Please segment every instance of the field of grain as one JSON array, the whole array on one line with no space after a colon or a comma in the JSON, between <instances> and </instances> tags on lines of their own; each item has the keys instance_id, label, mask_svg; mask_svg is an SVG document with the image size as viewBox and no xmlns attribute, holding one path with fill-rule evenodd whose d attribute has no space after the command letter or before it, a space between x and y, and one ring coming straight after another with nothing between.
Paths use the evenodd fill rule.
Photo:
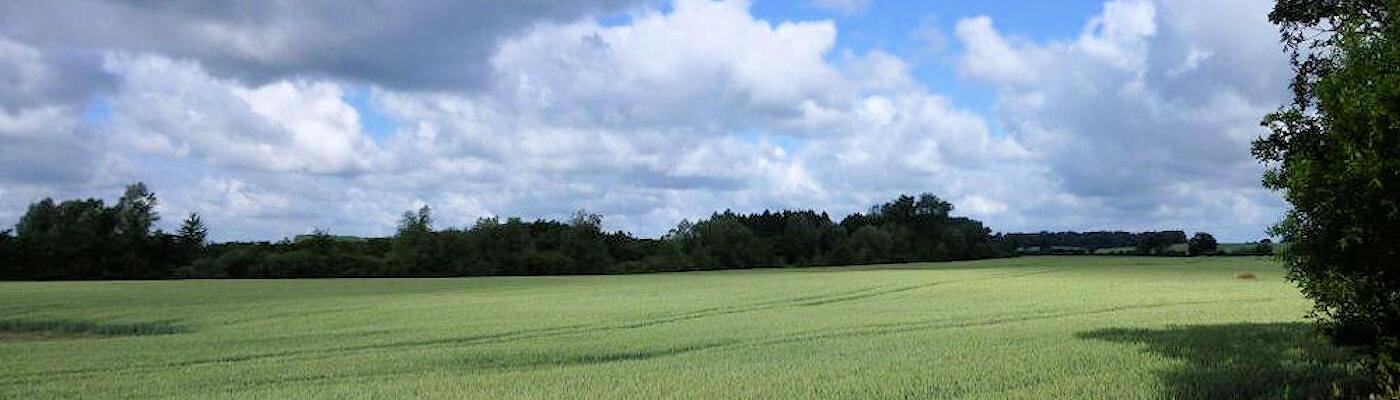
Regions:
<instances>
[{"instance_id":1,"label":"field of grain","mask_svg":"<svg viewBox=\"0 0 1400 400\"><path fill-rule=\"evenodd\" d=\"M0 282L0 398L796 398L1121 398L1318 397L1357 384L1357 365L1347 353L1322 345L1302 318L1309 306L1274 262L1261 258L1146 258L1093 256L1089 257L1026 257L988 261L800 269L774 269L612 276L299 280L207 280L135 282Z\"/></svg>"}]
</instances>

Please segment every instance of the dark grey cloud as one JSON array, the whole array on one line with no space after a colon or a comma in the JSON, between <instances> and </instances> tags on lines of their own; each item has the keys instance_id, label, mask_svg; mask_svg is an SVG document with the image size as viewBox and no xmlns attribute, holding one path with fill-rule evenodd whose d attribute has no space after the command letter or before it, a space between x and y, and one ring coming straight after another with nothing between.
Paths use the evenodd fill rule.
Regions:
<instances>
[{"instance_id":1,"label":"dark grey cloud","mask_svg":"<svg viewBox=\"0 0 1400 400\"><path fill-rule=\"evenodd\" d=\"M43 132L49 136L41 140L19 140L0 136L0 183L13 184L67 184L83 182L89 179L98 162L96 158L100 156L98 139L89 134L78 135L65 132Z\"/></svg>"},{"instance_id":2,"label":"dark grey cloud","mask_svg":"<svg viewBox=\"0 0 1400 400\"><path fill-rule=\"evenodd\" d=\"M229 2L209 1L19 0L0 3L0 34L45 50L70 51L157 53L173 57L197 59L218 76L235 77L257 83L293 76L323 76L406 89L451 90L483 86L490 70L487 62L500 39L517 34L539 23L571 20L588 15L618 12L637 0L387 1L345 1L323 0L291 1L258 0Z\"/></svg>"},{"instance_id":3,"label":"dark grey cloud","mask_svg":"<svg viewBox=\"0 0 1400 400\"><path fill-rule=\"evenodd\" d=\"M94 93L110 90L115 83L113 77L101 69L102 59L100 55L84 52L57 50L44 51L6 38L0 34L0 108L14 110L47 104L83 104Z\"/></svg>"}]
</instances>

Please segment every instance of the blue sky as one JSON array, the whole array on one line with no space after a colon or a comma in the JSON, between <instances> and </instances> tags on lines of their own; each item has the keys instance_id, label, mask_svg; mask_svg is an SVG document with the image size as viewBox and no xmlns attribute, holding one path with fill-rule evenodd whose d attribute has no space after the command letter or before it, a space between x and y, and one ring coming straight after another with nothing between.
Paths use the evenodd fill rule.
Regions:
<instances>
[{"instance_id":1,"label":"blue sky","mask_svg":"<svg viewBox=\"0 0 1400 400\"><path fill-rule=\"evenodd\" d=\"M606 227L654 237L680 221L723 209L816 208L842 215L905 193L934 192L999 231L1177 229L1212 232L1225 240L1256 240L1285 209L1278 196L1259 187L1261 168L1247 153L1260 116L1286 101L1287 66L1268 21L1269 0L965 1L821 0L586 0L532 5L509 2L394 2L392 12L365 4L310 0L303 2L250 1L236 11L212 3L196 6L93 0L86 4L28 1L0 3L0 225L13 224L29 203L44 197L114 197L125 183L144 180L157 190L167 226L189 211L203 214L217 240L274 239L320 228L343 234L385 235L401 211L432 204L442 226L465 226L486 215L563 218L579 207L604 214Z\"/></svg>"},{"instance_id":2,"label":"blue sky","mask_svg":"<svg viewBox=\"0 0 1400 400\"><path fill-rule=\"evenodd\" d=\"M1104 6L1102 1L1067 0L1063 1L1027 1L999 0L977 1L872 1L860 10L848 13L838 12L801 0L758 1L753 4L753 14L769 20L799 20L834 19L842 30L837 42L837 47L860 53L873 49L882 49L909 59L921 60L912 73L925 84L958 99L961 106L989 113L995 105L995 89L960 79L954 64L962 44L952 37L951 26L960 19L985 15L993 17L1006 35L1038 40L1070 38L1080 34L1086 19L1098 12Z\"/></svg>"},{"instance_id":3,"label":"blue sky","mask_svg":"<svg viewBox=\"0 0 1400 400\"><path fill-rule=\"evenodd\" d=\"M952 39L949 29L953 20L984 15L991 16L1008 28L1003 33L1034 40L1073 37L1083 29L1083 20L1102 9L1101 1L1070 0L1051 2L1035 2L1004 0L984 1L877 1L853 12L836 11L801 0L779 0L775 1L755 1L750 9L754 16L771 21L833 20L840 26L841 34L837 37L836 48L861 54L876 48L910 59L922 60L912 73L925 84L955 97L961 106L987 113L992 111L996 101L995 88L958 79L954 56L960 51L960 43ZM385 137L397 128L397 121L380 110L370 95L370 87L360 85L347 92L346 101L360 112L360 120L375 137ZM624 25L631 19L626 11L597 16L605 25ZM670 4L666 2L652 2L651 7L666 9ZM739 132L741 136L757 138L756 132ZM793 143L794 139L780 138L785 143ZM840 55L839 51L831 53L832 58Z\"/></svg>"}]
</instances>

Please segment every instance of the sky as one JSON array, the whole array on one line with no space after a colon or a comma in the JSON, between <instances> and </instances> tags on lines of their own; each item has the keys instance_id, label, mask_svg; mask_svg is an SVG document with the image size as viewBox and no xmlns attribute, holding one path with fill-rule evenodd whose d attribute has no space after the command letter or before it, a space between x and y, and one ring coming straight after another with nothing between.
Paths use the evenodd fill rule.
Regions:
<instances>
[{"instance_id":1,"label":"sky","mask_svg":"<svg viewBox=\"0 0 1400 400\"><path fill-rule=\"evenodd\" d=\"M1248 153L1262 116L1287 102L1290 70L1268 15L1270 0L955 1L823 0L362 1L153 2L122 0L17 0L0 3L0 227L12 226L35 200L96 197L113 201L127 184L143 180L159 195L160 226L172 230L186 213L199 212L216 240L274 240L319 229L344 235L389 236L402 212L429 204L438 228L469 226L485 216L564 219L578 208L604 215L604 227L650 237L718 210L819 209L840 217L903 194L934 193L998 232L1077 230L1179 230L1211 232L1224 241L1257 240L1287 209L1279 196L1260 187L1262 168Z\"/></svg>"}]
</instances>

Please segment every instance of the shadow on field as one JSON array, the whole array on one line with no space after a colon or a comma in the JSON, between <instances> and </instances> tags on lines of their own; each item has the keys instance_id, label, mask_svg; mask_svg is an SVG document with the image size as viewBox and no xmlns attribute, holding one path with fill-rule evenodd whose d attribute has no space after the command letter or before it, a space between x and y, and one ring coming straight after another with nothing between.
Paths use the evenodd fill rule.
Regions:
<instances>
[{"instance_id":1,"label":"shadow on field","mask_svg":"<svg viewBox=\"0 0 1400 400\"><path fill-rule=\"evenodd\" d=\"M1357 356L1347 350L1331 346L1306 323L1282 323L1260 324L1243 323L1237 324L1182 326L1163 329L1138 329L1112 328L1080 333L1079 338L1141 344L1147 352L1185 362L1181 366L1161 371L1159 375L1169 391L1166 397L1181 399L1273 399L1352 398L1364 393L1368 383Z\"/></svg>"},{"instance_id":2,"label":"shadow on field","mask_svg":"<svg viewBox=\"0 0 1400 400\"><path fill-rule=\"evenodd\" d=\"M164 322L122 323L102 323L78 320L39 320L12 319L8 320L0 320L0 340L36 340L83 337L138 336L184 333L190 331L187 327Z\"/></svg>"},{"instance_id":3,"label":"shadow on field","mask_svg":"<svg viewBox=\"0 0 1400 400\"><path fill-rule=\"evenodd\" d=\"M602 364L627 361L638 361L677 355L704 350L729 347L737 343L732 341L721 341L721 342L697 344L672 348L619 351L609 351L593 353L513 353L506 356L487 356L464 358L456 360L460 365L475 368L508 369L531 369L543 367L552 367Z\"/></svg>"}]
</instances>

